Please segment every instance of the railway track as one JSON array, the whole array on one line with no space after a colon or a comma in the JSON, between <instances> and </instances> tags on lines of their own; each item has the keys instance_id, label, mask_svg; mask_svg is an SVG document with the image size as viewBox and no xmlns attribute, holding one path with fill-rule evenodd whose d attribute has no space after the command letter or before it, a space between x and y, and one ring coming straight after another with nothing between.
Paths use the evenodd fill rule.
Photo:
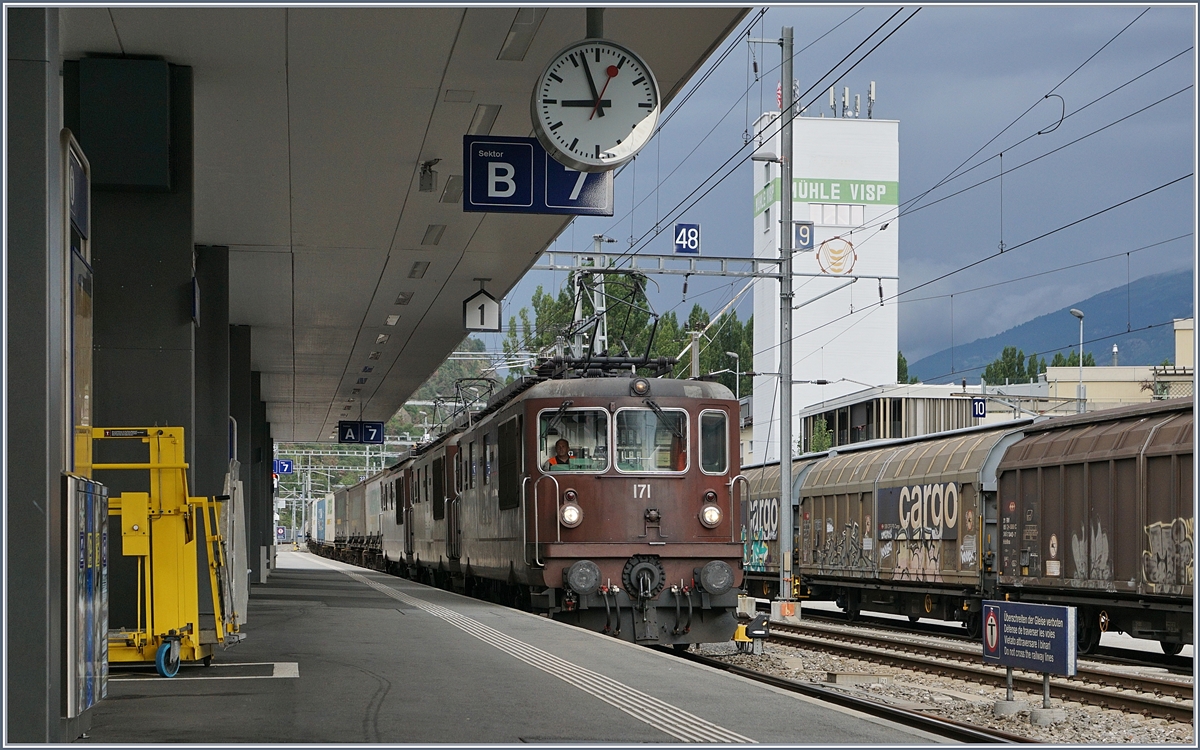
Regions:
<instances>
[{"instance_id":1,"label":"railway track","mask_svg":"<svg viewBox=\"0 0 1200 750\"><path fill-rule=\"evenodd\" d=\"M857 659L987 684L1004 686L1006 677L1005 670L982 663L979 648L912 640L912 636L871 635L832 626L808 623L798 626L772 624L771 640L781 644L821 650ZM1188 723L1193 720L1193 685L1178 679L1122 673L1080 664L1077 676L1070 678L1051 676L1051 696L1080 703L1133 712L1146 716ZM1014 670L1014 688L1040 693L1042 689L1042 675Z\"/></svg>"},{"instance_id":2,"label":"railway track","mask_svg":"<svg viewBox=\"0 0 1200 750\"><path fill-rule=\"evenodd\" d=\"M802 682L763 673L692 652L666 651L674 655L771 686L856 710L914 728L929 732L955 741L967 743L1035 743L1040 741L1022 736L959 722L929 713L905 709L855 696L810 682Z\"/></svg>"},{"instance_id":3,"label":"railway track","mask_svg":"<svg viewBox=\"0 0 1200 750\"><path fill-rule=\"evenodd\" d=\"M914 633L959 641L964 643L977 644L979 639L968 638L963 628L935 623L918 622L906 624L889 619L861 614L852 623L848 623L844 614L806 608L803 615L804 619L826 622L836 625L851 625L886 631L910 634ZM1095 653L1079 657L1090 662L1105 663L1123 666L1147 667L1164 669L1173 674L1188 676L1193 675L1193 660L1185 656L1175 656L1104 646L1099 646ZM764 601L759 604L758 610L769 612L769 602Z\"/></svg>"}]
</instances>

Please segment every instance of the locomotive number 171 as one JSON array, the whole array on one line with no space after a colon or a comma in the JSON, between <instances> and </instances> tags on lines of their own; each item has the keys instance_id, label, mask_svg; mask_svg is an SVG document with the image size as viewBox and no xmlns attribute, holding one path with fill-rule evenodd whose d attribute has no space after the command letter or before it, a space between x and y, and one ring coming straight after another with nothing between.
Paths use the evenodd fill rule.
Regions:
<instances>
[{"instance_id":1,"label":"locomotive number 171","mask_svg":"<svg viewBox=\"0 0 1200 750\"><path fill-rule=\"evenodd\" d=\"M647 484L633 484L633 495L634 499L650 499L650 484L646 483Z\"/></svg>"}]
</instances>

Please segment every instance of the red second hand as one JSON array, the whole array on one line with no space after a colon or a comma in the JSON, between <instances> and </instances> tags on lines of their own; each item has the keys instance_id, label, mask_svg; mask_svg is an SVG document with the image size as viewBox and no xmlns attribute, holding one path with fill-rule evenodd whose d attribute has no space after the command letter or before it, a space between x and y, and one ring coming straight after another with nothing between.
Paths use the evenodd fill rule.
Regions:
<instances>
[{"instance_id":1,"label":"red second hand","mask_svg":"<svg viewBox=\"0 0 1200 750\"><path fill-rule=\"evenodd\" d=\"M597 98L596 103L589 118L590 121L594 116L606 90L608 84L619 72L617 66L609 65L606 70L608 77L602 90Z\"/></svg>"}]
</instances>

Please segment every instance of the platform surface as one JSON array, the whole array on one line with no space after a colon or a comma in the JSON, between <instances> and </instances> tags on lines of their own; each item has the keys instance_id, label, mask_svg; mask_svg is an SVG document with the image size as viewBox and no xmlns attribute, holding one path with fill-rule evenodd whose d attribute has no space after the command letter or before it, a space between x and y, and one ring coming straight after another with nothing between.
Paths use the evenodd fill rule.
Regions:
<instances>
[{"instance_id":1,"label":"platform surface","mask_svg":"<svg viewBox=\"0 0 1200 750\"><path fill-rule=\"evenodd\" d=\"M252 586L246 641L218 654L212 667L186 666L170 680L140 668L114 671L107 699L96 706L87 742L125 745L131 743L548 743L552 744L678 742L805 744L928 744L942 740L926 733L762 685L665 654L544 618L300 552L281 551L267 584Z\"/></svg>"}]
</instances>

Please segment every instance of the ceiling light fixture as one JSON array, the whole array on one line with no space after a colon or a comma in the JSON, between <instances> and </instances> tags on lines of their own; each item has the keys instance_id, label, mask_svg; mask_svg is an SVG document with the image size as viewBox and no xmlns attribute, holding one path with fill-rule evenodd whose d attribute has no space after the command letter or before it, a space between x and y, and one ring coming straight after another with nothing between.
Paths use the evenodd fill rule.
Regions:
<instances>
[{"instance_id":1,"label":"ceiling light fixture","mask_svg":"<svg viewBox=\"0 0 1200 750\"><path fill-rule=\"evenodd\" d=\"M446 227L444 224L429 224L423 238L421 244L426 246L439 244Z\"/></svg>"},{"instance_id":2,"label":"ceiling light fixture","mask_svg":"<svg viewBox=\"0 0 1200 750\"><path fill-rule=\"evenodd\" d=\"M498 55L496 59L507 61L522 61L527 53L533 39L546 13L546 8L520 8L516 13L514 20Z\"/></svg>"},{"instance_id":3,"label":"ceiling light fixture","mask_svg":"<svg viewBox=\"0 0 1200 750\"><path fill-rule=\"evenodd\" d=\"M381 351L373 351L368 355L369 360L379 360L381 355Z\"/></svg>"},{"instance_id":4,"label":"ceiling light fixture","mask_svg":"<svg viewBox=\"0 0 1200 750\"><path fill-rule=\"evenodd\" d=\"M460 202L463 191L463 175L450 175L447 180L445 187L439 200L443 203L454 204Z\"/></svg>"},{"instance_id":5,"label":"ceiling light fixture","mask_svg":"<svg viewBox=\"0 0 1200 750\"><path fill-rule=\"evenodd\" d=\"M413 292L400 292L397 297L394 304L399 305L407 305L411 300L413 296ZM414 271L416 270L414 265Z\"/></svg>"},{"instance_id":6,"label":"ceiling light fixture","mask_svg":"<svg viewBox=\"0 0 1200 750\"><path fill-rule=\"evenodd\" d=\"M501 109L501 105L489 104L478 104L467 131L468 135L490 135L492 129Z\"/></svg>"},{"instance_id":7,"label":"ceiling light fixture","mask_svg":"<svg viewBox=\"0 0 1200 750\"><path fill-rule=\"evenodd\" d=\"M367 378L361 378L361 377L356 380L357 384L361 385L366 383L367 382Z\"/></svg>"},{"instance_id":8,"label":"ceiling light fixture","mask_svg":"<svg viewBox=\"0 0 1200 750\"><path fill-rule=\"evenodd\" d=\"M421 279L425 274L430 264L428 261L419 261L414 263L409 274L409 278L416 279Z\"/></svg>"},{"instance_id":9,"label":"ceiling light fixture","mask_svg":"<svg viewBox=\"0 0 1200 750\"><path fill-rule=\"evenodd\" d=\"M385 324L389 326L395 326L400 318L400 315L396 314L388 315L385 320Z\"/></svg>"},{"instance_id":10,"label":"ceiling light fixture","mask_svg":"<svg viewBox=\"0 0 1200 750\"><path fill-rule=\"evenodd\" d=\"M388 340L390 338L388 334L377 334L376 345L385 344Z\"/></svg>"},{"instance_id":11,"label":"ceiling light fixture","mask_svg":"<svg viewBox=\"0 0 1200 750\"><path fill-rule=\"evenodd\" d=\"M362 372L367 373L369 373L373 371L373 367L371 366L364 366L362 370Z\"/></svg>"}]
</instances>

